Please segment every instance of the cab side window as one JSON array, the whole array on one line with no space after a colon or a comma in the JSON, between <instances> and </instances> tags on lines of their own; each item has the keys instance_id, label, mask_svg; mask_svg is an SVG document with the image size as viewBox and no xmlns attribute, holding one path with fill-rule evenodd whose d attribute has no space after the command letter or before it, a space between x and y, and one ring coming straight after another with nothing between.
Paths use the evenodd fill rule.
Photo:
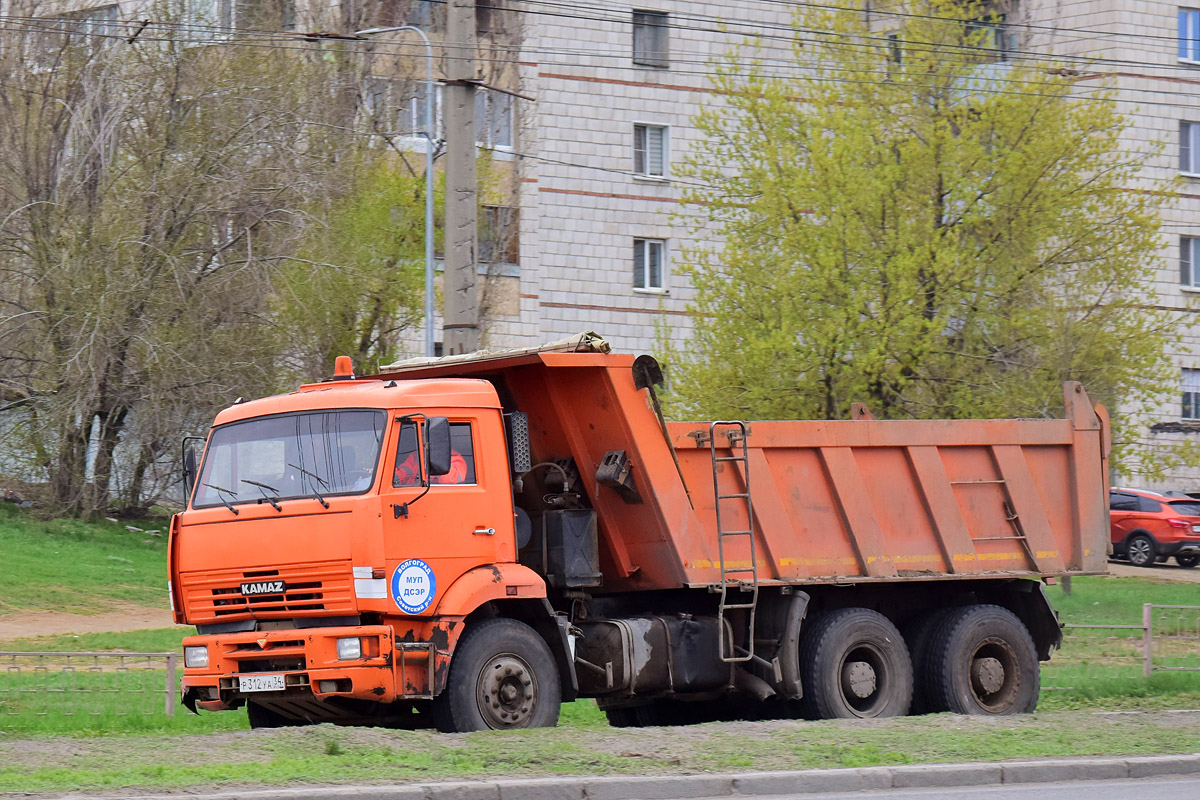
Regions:
<instances>
[{"instance_id":1,"label":"cab side window","mask_svg":"<svg viewBox=\"0 0 1200 800\"><path fill-rule=\"evenodd\" d=\"M464 422L450 424L451 452L451 468L448 474L431 477L431 485L473 484L477 483L471 424ZM393 487L421 486L420 463L416 423L405 422L401 428L393 475Z\"/></svg>"},{"instance_id":2,"label":"cab side window","mask_svg":"<svg viewBox=\"0 0 1200 800\"><path fill-rule=\"evenodd\" d=\"M470 423L451 423L450 430L452 456L450 473L444 476L439 476L434 479L434 483L455 484L477 484L476 476L475 461Z\"/></svg>"},{"instance_id":3,"label":"cab side window","mask_svg":"<svg viewBox=\"0 0 1200 800\"><path fill-rule=\"evenodd\" d=\"M394 468L392 486L396 487L417 486L421 485L420 465L418 454L418 439L416 425L412 422L404 422L401 427Z\"/></svg>"}]
</instances>

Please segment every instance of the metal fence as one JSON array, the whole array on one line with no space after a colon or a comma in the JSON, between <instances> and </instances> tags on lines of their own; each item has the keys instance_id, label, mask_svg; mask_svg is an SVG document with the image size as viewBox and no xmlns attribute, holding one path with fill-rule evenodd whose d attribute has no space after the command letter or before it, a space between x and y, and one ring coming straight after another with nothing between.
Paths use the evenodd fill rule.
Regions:
<instances>
[{"instance_id":1,"label":"metal fence","mask_svg":"<svg viewBox=\"0 0 1200 800\"><path fill-rule=\"evenodd\" d=\"M20 652L2 651L0 655L0 717L61 715L66 716L85 716L174 715L178 700L178 653L72 652Z\"/></svg>"},{"instance_id":2,"label":"metal fence","mask_svg":"<svg viewBox=\"0 0 1200 800\"><path fill-rule=\"evenodd\" d=\"M0 719L25 715L98 716L162 715L173 716L178 705L178 653L59 652L0 652ZM1065 625L1063 646L1042 670L1042 686L1048 690L1075 688L1102 680L1144 680L1156 672L1200 672L1200 606L1176 606L1144 604L1141 624L1117 625Z\"/></svg>"},{"instance_id":3,"label":"metal fence","mask_svg":"<svg viewBox=\"0 0 1200 800\"><path fill-rule=\"evenodd\" d=\"M1110 679L1144 680L1157 672L1200 672L1200 606L1183 606L1144 604L1140 624L1116 625L1065 625L1063 646L1043 669L1043 686L1047 689L1076 689L1080 682Z\"/></svg>"}]
</instances>

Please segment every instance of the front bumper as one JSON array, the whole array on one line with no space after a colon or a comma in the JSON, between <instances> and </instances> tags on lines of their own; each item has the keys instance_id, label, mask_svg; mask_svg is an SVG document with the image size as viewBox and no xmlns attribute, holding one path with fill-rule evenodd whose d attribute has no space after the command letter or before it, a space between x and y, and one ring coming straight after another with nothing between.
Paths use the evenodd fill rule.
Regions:
<instances>
[{"instance_id":1,"label":"front bumper","mask_svg":"<svg viewBox=\"0 0 1200 800\"><path fill-rule=\"evenodd\" d=\"M387 703L403 698L415 699L414 683L424 688L426 674L431 675L435 651L432 647L401 643L398 650L391 627L385 626L355 626L246 632L186 637L183 646L206 646L210 663L204 668L185 668L182 681L182 701L188 708L215 711L241 707L248 698L270 703L322 701L336 697ZM265 691L243 691L240 678L244 676L282 676L284 688ZM337 639L356 638L361 640L361 659L338 660ZM424 673L422 658L430 665Z\"/></svg>"}]
</instances>

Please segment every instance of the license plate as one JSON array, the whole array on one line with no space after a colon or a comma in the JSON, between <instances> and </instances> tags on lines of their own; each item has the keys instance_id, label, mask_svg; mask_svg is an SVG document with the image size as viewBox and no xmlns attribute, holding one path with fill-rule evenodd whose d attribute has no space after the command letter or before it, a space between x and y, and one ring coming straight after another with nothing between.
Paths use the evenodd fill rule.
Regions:
<instances>
[{"instance_id":1,"label":"license plate","mask_svg":"<svg viewBox=\"0 0 1200 800\"><path fill-rule=\"evenodd\" d=\"M1195 532L1200 532L1200 525L1192 525L1192 531Z\"/></svg>"},{"instance_id":2,"label":"license plate","mask_svg":"<svg viewBox=\"0 0 1200 800\"><path fill-rule=\"evenodd\" d=\"M239 676L239 691L243 693L274 691L281 691L285 689L284 675L255 675L253 676Z\"/></svg>"}]
</instances>

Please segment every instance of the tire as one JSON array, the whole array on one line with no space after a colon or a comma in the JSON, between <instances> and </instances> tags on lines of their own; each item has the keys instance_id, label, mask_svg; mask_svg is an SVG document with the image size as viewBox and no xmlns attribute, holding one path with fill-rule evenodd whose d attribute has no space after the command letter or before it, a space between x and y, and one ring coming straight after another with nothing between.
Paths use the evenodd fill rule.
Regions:
<instances>
[{"instance_id":1,"label":"tire","mask_svg":"<svg viewBox=\"0 0 1200 800\"><path fill-rule=\"evenodd\" d=\"M553 655L543 639L530 627L516 620L497 618L477 622L464 633L453 654L446 687L433 703L434 724L443 732L463 732L492 729L554 727L558 719L561 700L560 681Z\"/></svg>"},{"instance_id":2,"label":"tire","mask_svg":"<svg viewBox=\"0 0 1200 800\"><path fill-rule=\"evenodd\" d=\"M914 691L909 713L915 715L929 713L931 706L929 699L928 675L930 674L929 661L931 650L930 643L939 627L949 614L954 612L955 608L942 608L925 614L905 626L903 633L910 655L914 676Z\"/></svg>"},{"instance_id":3,"label":"tire","mask_svg":"<svg viewBox=\"0 0 1200 800\"><path fill-rule=\"evenodd\" d=\"M263 729L302 726L310 723L304 720L287 717L271 709L252 701L247 701L246 705L249 724L252 729Z\"/></svg>"},{"instance_id":4,"label":"tire","mask_svg":"<svg viewBox=\"0 0 1200 800\"><path fill-rule=\"evenodd\" d=\"M1126 547L1126 555L1132 565L1141 567L1152 566L1155 562L1157 556L1155 542L1151 537L1145 534L1136 534L1128 540Z\"/></svg>"},{"instance_id":5,"label":"tire","mask_svg":"<svg viewBox=\"0 0 1200 800\"><path fill-rule=\"evenodd\" d=\"M819 719L901 716L909 711L913 690L912 664L906 644L896 627L883 615L867 609L852 608L837 610L818 617L801 640L800 657L803 691L802 707L807 717Z\"/></svg>"},{"instance_id":6,"label":"tire","mask_svg":"<svg viewBox=\"0 0 1200 800\"><path fill-rule=\"evenodd\" d=\"M973 605L954 610L943 619L931 641L926 663L929 671L927 699L931 710L973 715L1002 715L1028 713L1035 710L1040 689L1040 668L1034 644L1028 630L1011 611L996 605Z\"/></svg>"},{"instance_id":7,"label":"tire","mask_svg":"<svg viewBox=\"0 0 1200 800\"><path fill-rule=\"evenodd\" d=\"M1196 555L1177 555L1174 558L1178 566L1185 568L1193 568L1199 564L1200 564L1200 556Z\"/></svg>"}]
</instances>

